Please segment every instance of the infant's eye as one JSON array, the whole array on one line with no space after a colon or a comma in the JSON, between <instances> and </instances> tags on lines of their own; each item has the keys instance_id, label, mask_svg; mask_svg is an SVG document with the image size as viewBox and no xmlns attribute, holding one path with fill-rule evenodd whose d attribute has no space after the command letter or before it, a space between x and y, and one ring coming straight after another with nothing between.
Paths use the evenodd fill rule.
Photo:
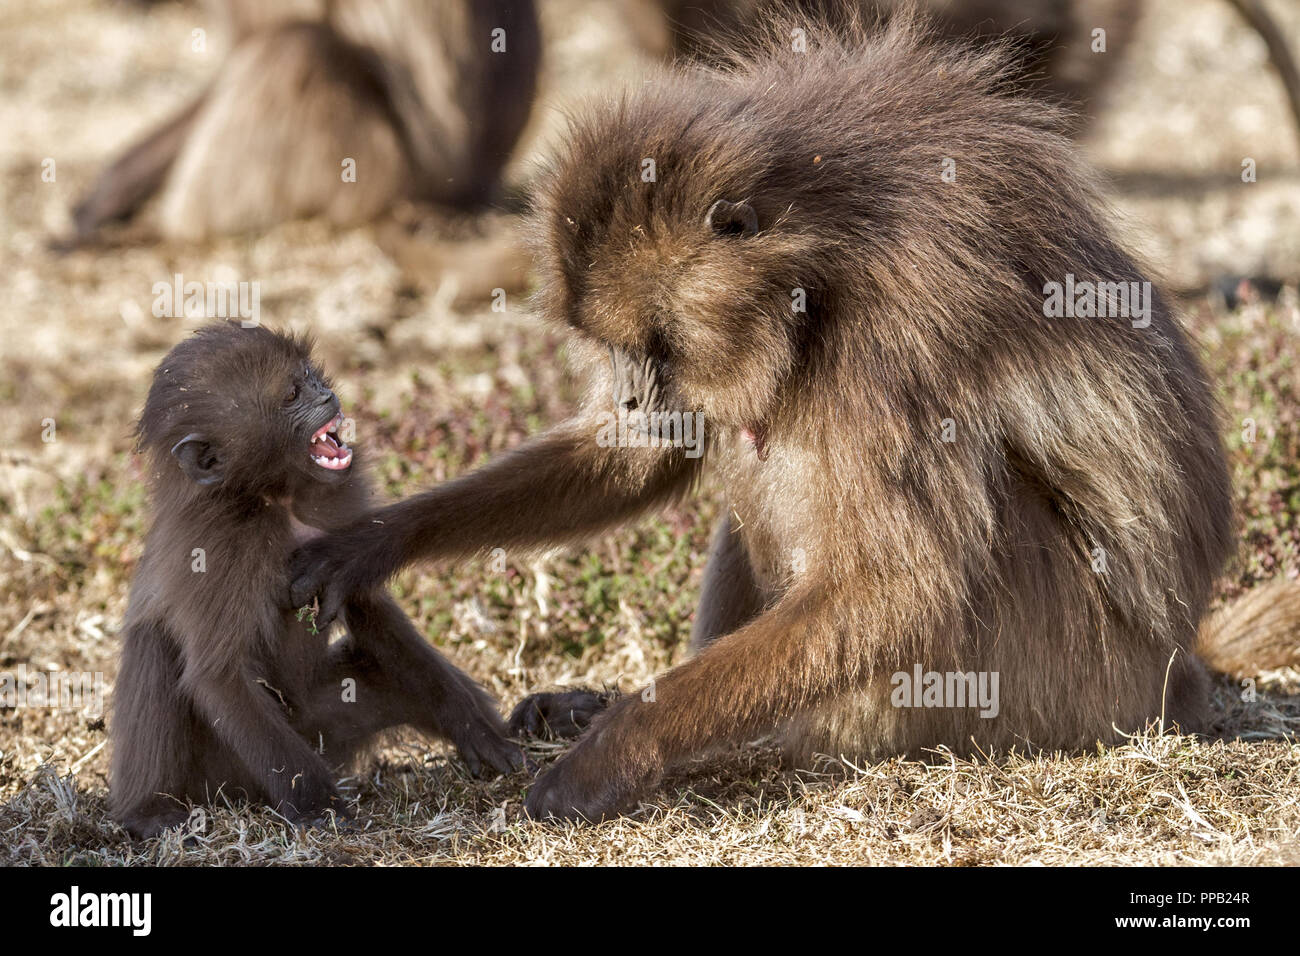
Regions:
<instances>
[{"instance_id":1,"label":"infant's eye","mask_svg":"<svg viewBox=\"0 0 1300 956\"><path fill-rule=\"evenodd\" d=\"M299 387L296 382L288 387L284 395L283 400L286 405L293 403L297 398L299 394Z\"/></svg>"}]
</instances>

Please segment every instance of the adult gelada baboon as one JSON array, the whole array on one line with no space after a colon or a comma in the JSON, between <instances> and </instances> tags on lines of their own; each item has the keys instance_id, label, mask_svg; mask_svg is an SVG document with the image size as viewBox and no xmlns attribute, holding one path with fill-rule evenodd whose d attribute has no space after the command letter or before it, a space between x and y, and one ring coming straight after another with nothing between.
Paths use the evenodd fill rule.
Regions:
<instances>
[{"instance_id":1,"label":"adult gelada baboon","mask_svg":"<svg viewBox=\"0 0 1300 956\"><path fill-rule=\"evenodd\" d=\"M107 167L73 214L78 239L88 239L107 222L132 217L149 198L158 195L157 228L162 235L189 239L262 228L287 219L320 215L342 225L369 220L403 197L462 210L489 202L531 109L541 49L533 0L229 0L219 5L227 14L236 44L208 87L191 103Z\"/></svg>"},{"instance_id":2,"label":"adult gelada baboon","mask_svg":"<svg viewBox=\"0 0 1300 956\"><path fill-rule=\"evenodd\" d=\"M1096 190L1050 106L1008 90L999 52L938 45L911 18L895 17L883 31L813 31L807 53L790 50L788 24L777 24L768 48L743 55L728 72L678 71L578 115L541 193L541 311L569 327L594 383L582 412L481 469L363 518L301 549L291 571L295 603L321 595L323 616L415 560L467 557L488 548L537 548L587 538L689 492L707 468L727 493L694 626L695 656L656 679L654 694L619 698L529 791L529 814L595 818L633 806L674 762L722 743L780 729L797 765L819 753L874 757L946 746L956 751L1086 747L1159 719L1192 730L1207 726L1207 670L1193 653L1213 582L1233 546L1229 481L1206 377L1168 302L1110 235ZM996 717L969 706L895 707L896 674L999 675ZM616 404L662 426L664 410L703 414L709 439L703 457L663 441L611 443L607 419ZM1300 615L1295 601L1234 654L1248 664L1263 641L1285 652ZM1057 309L1048 290L1074 283L1121 283L1102 296ZM1232 616L1202 635L1212 648L1232 646ZM546 696L525 702L525 718L550 706Z\"/></svg>"},{"instance_id":3,"label":"adult gelada baboon","mask_svg":"<svg viewBox=\"0 0 1300 956\"><path fill-rule=\"evenodd\" d=\"M504 773L522 765L522 753L504 737L504 724L485 692L428 645L388 595L358 593L342 611L348 634L330 644L326 632L281 610L286 561L296 542L347 522L365 511L370 493L343 435L339 403L301 340L233 323L207 326L174 348L158 367L137 431L149 470L155 516L128 605L112 725L111 812L133 835L148 836L186 819L187 803L214 800L218 795L266 802L294 820L309 820L331 809L343 813L334 777L380 730L404 724L454 742L473 773L486 765Z\"/></svg>"}]
</instances>

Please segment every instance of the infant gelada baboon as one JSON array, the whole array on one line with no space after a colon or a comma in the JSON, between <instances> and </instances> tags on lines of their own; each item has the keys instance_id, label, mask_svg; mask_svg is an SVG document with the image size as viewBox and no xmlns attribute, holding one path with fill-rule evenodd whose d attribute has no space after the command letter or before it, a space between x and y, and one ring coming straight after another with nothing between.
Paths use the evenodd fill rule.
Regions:
<instances>
[{"instance_id":1,"label":"infant gelada baboon","mask_svg":"<svg viewBox=\"0 0 1300 956\"><path fill-rule=\"evenodd\" d=\"M210 84L192 103L130 148L103 172L73 213L77 240L90 240L105 223L134 216L147 200L157 195L156 230L164 236L190 239L263 228L295 217L322 216L342 226L367 221L402 198L457 209L474 209L494 198L502 171L529 116L542 52L534 0L216 0L210 5L225 13L236 44Z\"/></svg>"},{"instance_id":2,"label":"infant gelada baboon","mask_svg":"<svg viewBox=\"0 0 1300 956\"><path fill-rule=\"evenodd\" d=\"M507 773L524 762L487 694L430 646L386 593L361 594L342 611L348 633L331 643L327 632L280 608L287 558L296 543L364 513L371 491L348 443L339 403L305 341L231 322L206 326L173 348L158 367L137 429L146 459L154 518L132 588L114 697L110 810L132 835L149 836L186 819L189 802L242 798L267 803L295 822L345 810L334 779L382 730L404 724L455 743L473 773L485 766Z\"/></svg>"},{"instance_id":3,"label":"infant gelada baboon","mask_svg":"<svg viewBox=\"0 0 1300 956\"><path fill-rule=\"evenodd\" d=\"M322 595L323 616L415 560L464 557L489 548L538 548L594 535L690 492L705 469L726 489L728 517L717 532L695 624L695 657L655 679L654 692L619 698L530 790L529 813L594 818L635 805L669 765L719 744L782 729L797 765L819 753L860 756L1087 747L1159 720L1193 730L1207 727L1208 677L1194 650L1213 582L1234 546L1230 489L1215 407L1203 370L1169 303L1112 237L1098 193L1050 106L1017 93L998 54L935 43L911 17L896 16L882 32L809 30L807 52L792 51L790 22L721 71L679 70L577 114L540 201L542 312L568 326L593 378L587 404L574 418L475 472L365 517L303 548L294 562L295 604ZM682 446L623 447L611 442L607 415L615 409L702 414L708 438L703 458ZM1280 592L1290 605L1234 651L1246 663L1266 641L1283 653L1292 645L1300 607L1294 587ZM940 674L941 696L905 699L915 676ZM1202 636L1213 651L1240 631L1231 614ZM525 702L519 717L529 725L552 704L547 696ZM972 700L996 675L998 694L990 707Z\"/></svg>"}]
</instances>

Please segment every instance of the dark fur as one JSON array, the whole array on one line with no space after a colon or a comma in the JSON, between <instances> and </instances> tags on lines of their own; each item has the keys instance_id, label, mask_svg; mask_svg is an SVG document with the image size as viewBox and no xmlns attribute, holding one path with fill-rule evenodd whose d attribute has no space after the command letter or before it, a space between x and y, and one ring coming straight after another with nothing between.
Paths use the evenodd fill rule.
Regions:
<instances>
[{"instance_id":1,"label":"dark fur","mask_svg":"<svg viewBox=\"0 0 1300 956\"><path fill-rule=\"evenodd\" d=\"M677 71L579 115L543 193L541 309L569 327L594 384L583 412L503 458L304 548L295 560L295 595L323 594L325 613L412 561L578 541L687 493L706 466L726 490L730 518L717 533L697 617L694 658L658 678L652 698L621 697L529 792L529 813L595 817L629 807L656 784L666 766L713 746L781 728L799 765L822 753L875 757L947 746L956 751L1086 747L1160 719L1195 731L1206 724L1207 674L1193 652L1213 581L1233 546L1229 480L1205 374L1168 303L1156 290L1150 328L1134 329L1127 318L1044 318L1044 283L1065 278L1142 281L1146 273L1112 240L1092 178L1079 164L1056 109L1010 92L998 49L975 52L933 44L901 16L879 34L817 35L809 54L790 54L783 23L766 49L736 59L727 72ZM703 411L711 438L703 465L675 449L600 448L598 415L636 381L611 382L609 351L618 370L649 357L660 405ZM987 720L973 709L892 707L890 676L913 670L1000 673L1001 714ZM657 160L658 182L641 182L642 158ZM807 290L807 314L791 312L793 288ZM956 182L941 180L943 158L956 159ZM1092 570L1093 549L1105 548L1108 571ZM957 441L941 442L943 420L954 420Z\"/></svg>"},{"instance_id":2,"label":"dark fur","mask_svg":"<svg viewBox=\"0 0 1300 956\"><path fill-rule=\"evenodd\" d=\"M309 460L310 437L339 407L303 342L260 329L223 324L206 327L173 349L159 367L139 424L140 445L148 463L155 518L131 592L112 725L111 813L132 833L146 836L186 819L186 801L205 802L223 794L268 803L294 819L308 819L329 810L343 811L334 782L337 772L382 729L405 724L454 742L474 772L484 764L506 772L522 762L487 694L428 645L387 595L360 594L343 610L348 633L334 643L280 608L287 556L306 533L338 527L362 513L370 497L356 461L347 472L326 472ZM192 570L194 548L206 551L206 571ZM356 680L355 702L344 701L342 681ZM301 381L300 398L285 404L286 386Z\"/></svg>"},{"instance_id":3,"label":"dark fur","mask_svg":"<svg viewBox=\"0 0 1300 956\"><path fill-rule=\"evenodd\" d=\"M133 216L147 199L158 195L156 230L166 236L196 239L215 234L258 229L291 218L320 215L342 225L369 220L403 197L459 209L475 208L493 199L501 172L530 113L540 56L540 38L533 0L340 0L329 5L319 0L228 0L223 4L238 42L207 89L174 118L133 146L103 173L73 214L79 239L90 239L105 223ZM491 52L491 30L506 29L506 52ZM341 162L347 157L356 160L356 182L343 182Z\"/></svg>"}]
</instances>

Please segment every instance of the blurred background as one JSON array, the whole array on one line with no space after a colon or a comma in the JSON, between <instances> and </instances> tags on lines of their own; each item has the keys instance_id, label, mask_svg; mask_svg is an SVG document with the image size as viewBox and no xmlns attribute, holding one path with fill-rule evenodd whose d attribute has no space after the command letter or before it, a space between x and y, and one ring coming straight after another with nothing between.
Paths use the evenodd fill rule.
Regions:
<instances>
[{"instance_id":1,"label":"blurred background","mask_svg":"<svg viewBox=\"0 0 1300 956\"><path fill-rule=\"evenodd\" d=\"M676 50L696 54L691 4L652 0L537 0L541 44L535 96L491 193L474 207L433 213L400 197L363 221L342 225L319 216L195 238L176 235L147 202L125 223L105 222L82 232L72 214L112 163L203 92L251 34L213 4L116 0L0 0L0 486L0 671L26 666L104 672L111 686L118 629L148 516L130 434L154 364L202 318L155 315L156 282L258 282L262 324L312 331L384 491L405 495L463 471L567 413L576 395L564 372L562 337L529 313L526 257L518 243L529 184L574 103L646 81ZM1300 326L1300 132L1265 41L1229 0L1156 0L1072 5L1045 0L1021 5L1069 28L1048 39L1096 76L1078 127L1079 147L1102 172L1124 240L1181 299L1185 316L1218 383L1243 522L1243 550L1221 593L1300 567L1296 349ZM682 656L716 502L705 489L701 497L583 549L492 571L483 563L408 571L396 583L397 594L425 633L508 705L532 689L566 681L634 684ZM0 712L0 812L37 835L12 847L14 859L51 861L78 843L50 821L30 788L49 767L77 767L75 788L95 807L104 789L103 723L60 712ZM1300 48L1300 2L1263 0L1293 54ZM979 20L982 4L934 3L948 18ZM1093 23L1107 24L1108 52L1091 53ZM1070 70L1048 58L1040 69L1050 80ZM1257 423L1257 442L1240 437L1247 418ZM232 140L223 146L238 158L249 145ZM709 3L713 17L730 16L724 3ZM1242 182L1246 159L1253 160L1254 182Z\"/></svg>"}]
</instances>

